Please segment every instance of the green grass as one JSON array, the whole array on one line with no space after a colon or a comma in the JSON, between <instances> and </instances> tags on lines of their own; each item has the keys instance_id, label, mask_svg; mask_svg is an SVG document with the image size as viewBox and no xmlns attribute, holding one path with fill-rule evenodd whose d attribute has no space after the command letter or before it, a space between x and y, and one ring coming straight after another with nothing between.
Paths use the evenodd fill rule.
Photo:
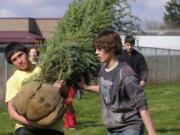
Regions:
<instances>
[{"instance_id":1,"label":"green grass","mask_svg":"<svg viewBox=\"0 0 180 135\"><path fill-rule=\"evenodd\" d=\"M0 108L0 135L13 135L13 132L14 126L13 122L11 122L8 116L7 110L4 108Z\"/></svg>"},{"instance_id":2,"label":"green grass","mask_svg":"<svg viewBox=\"0 0 180 135\"><path fill-rule=\"evenodd\" d=\"M154 121L157 132L158 135L180 135L180 110L179 112L180 106L180 97L179 99L180 93L180 83L175 83L173 84L165 84L156 86L156 85L146 87L146 94L148 98L149 107Z\"/></svg>"},{"instance_id":3,"label":"green grass","mask_svg":"<svg viewBox=\"0 0 180 135\"><path fill-rule=\"evenodd\" d=\"M170 84L152 85L146 86L145 91L147 97L150 110L157 131L157 135L180 135L180 98L179 99L180 91L180 83L172 83L174 84ZM83 96L81 100L78 100L76 97L74 100L74 104L76 111L77 126L76 129L72 130L68 129L69 130L65 129L65 134L68 135L85 135L89 134L94 135L104 135L106 134L106 130L104 126L102 125L99 104L99 100L97 94L86 92ZM14 128L13 123L9 120L6 109L2 108L1 110L0 108L0 135L12 135Z\"/></svg>"}]
</instances>

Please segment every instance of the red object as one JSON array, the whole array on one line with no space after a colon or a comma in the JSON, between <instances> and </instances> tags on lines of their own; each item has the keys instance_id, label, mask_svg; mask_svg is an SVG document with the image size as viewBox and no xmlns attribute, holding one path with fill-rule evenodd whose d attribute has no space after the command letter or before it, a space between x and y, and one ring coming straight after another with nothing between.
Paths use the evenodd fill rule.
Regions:
<instances>
[{"instance_id":1,"label":"red object","mask_svg":"<svg viewBox=\"0 0 180 135\"><path fill-rule=\"evenodd\" d=\"M69 95L65 102L67 106L66 110L64 114L64 127L67 128L75 128L76 122L75 113L72 103L72 101L75 95L75 89L72 87L70 87L69 90Z\"/></svg>"},{"instance_id":2,"label":"red object","mask_svg":"<svg viewBox=\"0 0 180 135\"><path fill-rule=\"evenodd\" d=\"M64 127L67 128L75 128L76 123L75 114L71 113L67 113L67 111L64 115Z\"/></svg>"}]
</instances>

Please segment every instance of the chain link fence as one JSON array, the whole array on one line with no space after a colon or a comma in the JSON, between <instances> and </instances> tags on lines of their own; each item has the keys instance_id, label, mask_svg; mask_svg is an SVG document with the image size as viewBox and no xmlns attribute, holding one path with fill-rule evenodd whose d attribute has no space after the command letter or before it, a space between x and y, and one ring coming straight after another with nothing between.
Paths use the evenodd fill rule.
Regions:
<instances>
[{"instance_id":1,"label":"chain link fence","mask_svg":"<svg viewBox=\"0 0 180 135\"><path fill-rule=\"evenodd\" d=\"M150 83L156 83L154 84L163 83L179 81L180 79L180 50L176 50L164 49L155 48L139 47L138 49L144 56L148 65L149 70L149 74L148 81Z\"/></svg>"},{"instance_id":2,"label":"chain link fence","mask_svg":"<svg viewBox=\"0 0 180 135\"><path fill-rule=\"evenodd\" d=\"M140 47L136 48L143 54L145 58L148 65L149 71L148 83L158 84L159 83L165 83L179 81L180 79L180 50L161 49L157 48ZM12 65L8 64L7 63L4 57L4 50L5 46L1 45L0 46L0 87L0 105L4 104L5 92L5 85L7 80L12 74L14 70L14 68Z\"/></svg>"}]
</instances>

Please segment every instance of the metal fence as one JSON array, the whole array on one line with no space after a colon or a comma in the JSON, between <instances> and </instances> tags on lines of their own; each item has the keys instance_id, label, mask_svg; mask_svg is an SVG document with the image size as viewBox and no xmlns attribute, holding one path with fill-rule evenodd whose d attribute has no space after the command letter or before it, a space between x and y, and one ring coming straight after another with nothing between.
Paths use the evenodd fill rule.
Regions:
<instances>
[{"instance_id":1,"label":"metal fence","mask_svg":"<svg viewBox=\"0 0 180 135\"><path fill-rule=\"evenodd\" d=\"M164 49L155 48L139 47L138 49L145 57L147 64L148 64L149 72L148 82L151 83L157 83L155 84L162 83L178 81L180 80L180 50L176 50Z\"/></svg>"},{"instance_id":2,"label":"metal fence","mask_svg":"<svg viewBox=\"0 0 180 135\"><path fill-rule=\"evenodd\" d=\"M162 83L178 81L180 80L180 50L161 49L157 48L139 47L138 46L138 50L145 56L146 61L148 65L149 71L148 83ZM14 70L13 66L9 65L5 60L4 55L4 47L6 46L1 46L0 49L0 87L0 104L1 106L4 102L5 94L5 86L6 82L10 75L12 75L12 74Z\"/></svg>"}]
</instances>

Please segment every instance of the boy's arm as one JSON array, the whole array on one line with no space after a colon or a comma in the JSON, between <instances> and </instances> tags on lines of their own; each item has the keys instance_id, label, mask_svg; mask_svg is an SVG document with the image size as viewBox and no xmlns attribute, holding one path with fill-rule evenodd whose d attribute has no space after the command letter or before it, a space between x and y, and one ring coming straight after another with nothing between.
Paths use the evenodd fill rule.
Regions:
<instances>
[{"instance_id":1,"label":"boy's arm","mask_svg":"<svg viewBox=\"0 0 180 135\"><path fill-rule=\"evenodd\" d=\"M130 98L132 103L137 107L135 108L139 108L139 111L142 119L145 125L148 132L148 135L156 135L155 129L154 128L153 123L148 110L147 109L147 103L146 98L144 94L144 90L143 92L142 87L139 86L137 78L136 78L132 76L133 77L128 77L125 79L126 93L129 97Z\"/></svg>"},{"instance_id":2,"label":"boy's arm","mask_svg":"<svg viewBox=\"0 0 180 135\"><path fill-rule=\"evenodd\" d=\"M7 106L10 117L14 120L25 125L33 126L31 122L30 124L30 121L29 121L24 117L18 114L15 110L10 100L8 103L7 101Z\"/></svg>"},{"instance_id":3,"label":"boy's arm","mask_svg":"<svg viewBox=\"0 0 180 135\"><path fill-rule=\"evenodd\" d=\"M154 128L152 120L150 114L148 110L141 110L140 113L141 116L147 130L148 134L149 135L156 135L155 128Z\"/></svg>"},{"instance_id":4,"label":"boy's arm","mask_svg":"<svg viewBox=\"0 0 180 135\"><path fill-rule=\"evenodd\" d=\"M148 76L148 67L145 59L143 55L141 57L141 61L140 59L141 63L139 64L140 76L140 86L144 87L145 84L147 80Z\"/></svg>"},{"instance_id":5,"label":"boy's arm","mask_svg":"<svg viewBox=\"0 0 180 135\"><path fill-rule=\"evenodd\" d=\"M83 88L85 90L93 92L99 93L99 85L84 85Z\"/></svg>"},{"instance_id":6,"label":"boy's arm","mask_svg":"<svg viewBox=\"0 0 180 135\"><path fill-rule=\"evenodd\" d=\"M99 93L99 85L87 85L85 82L85 81L84 77L81 77L80 81L77 82L78 86L83 90L89 91L97 93Z\"/></svg>"}]
</instances>

